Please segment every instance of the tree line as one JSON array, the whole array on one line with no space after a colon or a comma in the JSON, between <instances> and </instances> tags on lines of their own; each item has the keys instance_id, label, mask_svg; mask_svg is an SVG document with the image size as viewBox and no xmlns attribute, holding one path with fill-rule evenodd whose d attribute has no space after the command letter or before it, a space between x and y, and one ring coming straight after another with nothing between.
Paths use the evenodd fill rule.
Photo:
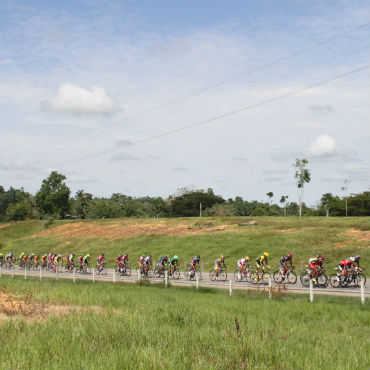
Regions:
<instances>
[{"instance_id":1,"label":"tree line","mask_svg":"<svg viewBox=\"0 0 370 370\"><path fill-rule=\"evenodd\" d=\"M292 201L288 202L288 195L280 195L280 205L272 203L273 192L267 192L269 202L248 201L239 196L227 199L215 194L212 188L206 190L183 188L167 198L157 197L133 197L116 192L109 197L96 197L82 190L77 191L75 195L71 197L71 189L65 184L66 177L54 170L47 178L43 180L39 191L34 195L27 192L22 188L18 189L11 187L7 190L0 185L0 221L6 221L32 219L45 219L56 218L61 219L74 217L84 219L92 219L128 217L142 217L153 218L176 217L219 216L292 216L300 215L307 216L370 216L370 192L366 190L362 193L346 197L342 197L328 193L322 195L319 206L314 208L306 206L301 197L298 203Z\"/></svg>"}]
</instances>

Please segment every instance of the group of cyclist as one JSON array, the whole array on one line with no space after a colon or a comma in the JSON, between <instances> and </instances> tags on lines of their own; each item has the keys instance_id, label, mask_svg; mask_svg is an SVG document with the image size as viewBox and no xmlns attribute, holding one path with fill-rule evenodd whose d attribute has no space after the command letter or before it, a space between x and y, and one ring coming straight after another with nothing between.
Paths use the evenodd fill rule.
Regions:
<instances>
[{"instance_id":1,"label":"group of cyclist","mask_svg":"<svg viewBox=\"0 0 370 370\"><path fill-rule=\"evenodd\" d=\"M61 254L57 254L52 252L48 254L32 254L28 255L22 252L18 259L20 268L30 264L35 268L42 267L54 271L56 266L60 266L63 261ZM81 254L78 258L73 252L63 259L67 270L72 271L76 266L81 269L90 264L90 254ZM338 277L344 276L352 271L355 267L359 268L361 256L357 255L340 261L338 265ZM170 275L179 267L179 260L177 255L170 257L166 256L159 258L157 265L161 271L167 270ZM316 256L309 259L310 276L314 284L323 267L323 263L325 259L322 255L318 254ZM286 274L293 266L293 253L289 253L281 257L279 264L280 272L284 280ZM143 254L139 257L138 262L141 273L145 274L153 265L152 255ZM271 268L268 264L269 253L264 251L264 254L255 258L257 273L264 272L266 268ZM245 256L237 261L237 266L241 274L245 274L251 266L249 256ZM217 278L222 270L226 268L225 260L225 256L222 255L214 261L214 271ZM121 254L115 259L116 267L124 270L130 262L128 254ZM192 278L199 267L200 261L200 256L198 255L190 260L188 273ZM0 265L7 264L12 264L16 261L13 252L6 254L0 253ZM99 272L104 268L106 262L104 252L97 257L96 267Z\"/></svg>"}]
</instances>

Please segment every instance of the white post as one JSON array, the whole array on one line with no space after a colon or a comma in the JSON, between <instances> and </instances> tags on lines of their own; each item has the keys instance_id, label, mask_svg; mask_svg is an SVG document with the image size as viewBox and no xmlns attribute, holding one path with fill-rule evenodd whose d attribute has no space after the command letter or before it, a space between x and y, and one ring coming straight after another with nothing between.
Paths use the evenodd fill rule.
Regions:
<instances>
[{"instance_id":1,"label":"white post","mask_svg":"<svg viewBox=\"0 0 370 370\"><path fill-rule=\"evenodd\" d=\"M26 264L25 266L24 279L27 279L27 273Z\"/></svg>"},{"instance_id":2,"label":"white post","mask_svg":"<svg viewBox=\"0 0 370 370\"><path fill-rule=\"evenodd\" d=\"M361 298L361 303L364 304L365 304L365 282L363 279L360 284Z\"/></svg>"},{"instance_id":3,"label":"white post","mask_svg":"<svg viewBox=\"0 0 370 370\"><path fill-rule=\"evenodd\" d=\"M95 283L95 267L93 270L93 283Z\"/></svg>"},{"instance_id":4,"label":"white post","mask_svg":"<svg viewBox=\"0 0 370 370\"><path fill-rule=\"evenodd\" d=\"M272 296L272 282L270 274L269 276L269 297L271 300Z\"/></svg>"},{"instance_id":5,"label":"white post","mask_svg":"<svg viewBox=\"0 0 370 370\"><path fill-rule=\"evenodd\" d=\"M113 275L112 280L113 278L113 284L115 284L116 280L116 275L114 269L113 271Z\"/></svg>"},{"instance_id":6,"label":"white post","mask_svg":"<svg viewBox=\"0 0 370 370\"><path fill-rule=\"evenodd\" d=\"M168 273L166 269L165 274L165 285L167 288L168 284Z\"/></svg>"},{"instance_id":7,"label":"white post","mask_svg":"<svg viewBox=\"0 0 370 370\"><path fill-rule=\"evenodd\" d=\"M200 274L196 273L196 289L199 289L199 275Z\"/></svg>"},{"instance_id":8,"label":"white post","mask_svg":"<svg viewBox=\"0 0 370 370\"><path fill-rule=\"evenodd\" d=\"M76 271L74 267L73 268L73 281L75 284L76 280Z\"/></svg>"},{"instance_id":9,"label":"white post","mask_svg":"<svg viewBox=\"0 0 370 370\"><path fill-rule=\"evenodd\" d=\"M58 274L59 268L58 263L56 266L56 280L58 280L59 275L58 277L59 272Z\"/></svg>"},{"instance_id":10,"label":"white post","mask_svg":"<svg viewBox=\"0 0 370 370\"><path fill-rule=\"evenodd\" d=\"M14 278L14 264L12 267L12 278Z\"/></svg>"},{"instance_id":11,"label":"white post","mask_svg":"<svg viewBox=\"0 0 370 370\"><path fill-rule=\"evenodd\" d=\"M230 277L229 284L229 295L232 296L232 280Z\"/></svg>"},{"instance_id":12,"label":"white post","mask_svg":"<svg viewBox=\"0 0 370 370\"><path fill-rule=\"evenodd\" d=\"M137 280L140 280L141 277L140 270L137 270Z\"/></svg>"},{"instance_id":13,"label":"white post","mask_svg":"<svg viewBox=\"0 0 370 370\"><path fill-rule=\"evenodd\" d=\"M42 281L42 268L40 265L40 281Z\"/></svg>"},{"instance_id":14,"label":"white post","mask_svg":"<svg viewBox=\"0 0 370 370\"><path fill-rule=\"evenodd\" d=\"M313 283L311 278L310 281L310 302L313 302L314 298L313 289Z\"/></svg>"}]
</instances>

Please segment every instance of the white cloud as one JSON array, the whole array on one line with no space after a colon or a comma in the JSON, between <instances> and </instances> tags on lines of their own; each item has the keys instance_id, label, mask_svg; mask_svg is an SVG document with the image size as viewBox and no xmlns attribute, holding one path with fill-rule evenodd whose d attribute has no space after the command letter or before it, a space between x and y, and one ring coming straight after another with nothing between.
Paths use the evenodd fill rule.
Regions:
<instances>
[{"instance_id":1,"label":"white cloud","mask_svg":"<svg viewBox=\"0 0 370 370\"><path fill-rule=\"evenodd\" d=\"M91 86L91 91L70 83L64 83L58 87L57 95L43 103L45 108L58 112L81 113L106 114L113 113L119 109L114 103L111 98L107 96L106 92L103 88L96 86Z\"/></svg>"},{"instance_id":2,"label":"white cloud","mask_svg":"<svg viewBox=\"0 0 370 370\"><path fill-rule=\"evenodd\" d=\"M336 140L331 137L325 134L323 134L315 139L315 140L310 147L308 151L310 155L317 158L321 158L330 157L338 155L338 149L335 141Z\"/></svg>"},{"instance_id":3,"label":"white cloud","mask_svg":"<svg viewBox=\"0 0 370 370\"><path fill-rule=\"evenodd\" d=\"M349 173L358 174L369 173L369 167L365 165L361 165L356 163L349 163L344 166L344 168L345 172Z\"/></svg>"}]
</instances>

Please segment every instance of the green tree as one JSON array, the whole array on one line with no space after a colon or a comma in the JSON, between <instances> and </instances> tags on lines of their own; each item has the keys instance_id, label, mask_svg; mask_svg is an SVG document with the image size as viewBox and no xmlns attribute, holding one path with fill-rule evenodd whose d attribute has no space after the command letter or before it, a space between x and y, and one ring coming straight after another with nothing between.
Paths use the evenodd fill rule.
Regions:
<instances>
[{"instance_id":1,"label":"green tree","mask_svg":"<svg viewBox=\"0 0 370 370\"><path fill-rule=\"evenodd\" d=\"M65 176L53 170L49 176L49 177L43 180L41 187L35 198L37 208L39 209L42 214L49 215L54 215L60 218L64 218L65 214L69 211L70 207L69 198L71 192L69 188L63 181L67 179Z\"/></svg>"},{"instance_id":2,"label":"green tree","mask_svg":"<svg viewBox=\"0 0 370 370\"><path fill-rule=\"evenodd\" d=\"M274 192L269 191L271 192L266 193L266 194L269 198L270 199L270 203L273 201L271 200L274 194L272 193Z\"/></svg>"},{"instance_id":3,"label":"green tree","mask_svg":"<svg viewBox=\"0 0 370 370\"><path fill-rule=\"evenodd\" d=\"M309 163L307 159L299 159L297 158L295 163L292 165L296 168L295 174L296 184L298 192L299 208L299 216L302 217L302 209L303 199L304 187L305 183L309 183L311 179L311 175L310 171L305 167Z\"/></svg>"},{"instance_id":4,"label":"green tree","mask_svg":"<svg viewBox=\"0 0 370 370\"><path fill-rule=\"evenodd\" d=\"M35 212L33 207L29 200L24 200L17 203L11 203L8 207L6 211L6 219L8 220L15 221L19 221L24 220L27 218L35 218Z\"/></svg>"},{"instance_id":5,"label":"green tree","mask_svg":"<svg viewBox=\"0 0 370 370\"><path fill-rule=\"evenodd\" d=\"M76 203L75 210L80 217L84 219L87 215L89 210L89 206L92 200L93 196L89 193L85 193L84 190L79 190L76 192L75 199Z\"/></svg>"},{"instance_id":6,"label":"green tree","mask_svg":"<svg viewBox=\"0 0 370 370\"><path fill-rule=\"evenodd\" d=\"M324 207L325 211L326 217L329 217L330 213L330 208L332 204L334 198L332 194L330 193L326 193L322 195L321 200L321 205Z\"/></svg>"},{"instance_id":7,"label":"green tree","mask_svg":"<svg viewBox=\"0 0 370 370\"><path fill-rule=\"evenodd\" d=\"M283 205L284 210L284 214L286 217L286 202L288 198L288 195L282 195L280 199L280 203L284 204Z\"/></svg>"}]
</instances>

